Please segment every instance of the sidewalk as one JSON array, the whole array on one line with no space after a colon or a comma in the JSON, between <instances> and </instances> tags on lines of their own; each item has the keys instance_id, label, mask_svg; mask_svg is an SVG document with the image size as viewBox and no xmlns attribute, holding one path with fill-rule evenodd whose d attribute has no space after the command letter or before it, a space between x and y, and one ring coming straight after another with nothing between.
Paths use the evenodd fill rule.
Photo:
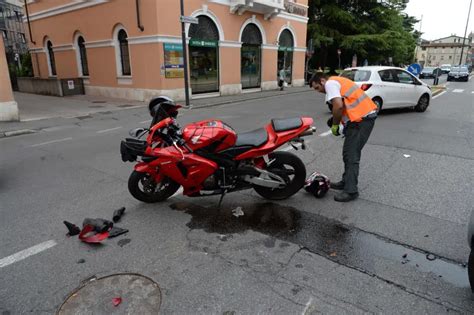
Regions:
<instances>
[{"instance_id":1,"label":"sidewalk","mask_svg":"<svg viewBox=\"0 0 474 315\"><path fill-rule=\"evenodd\" d=\"M144 102L109 98L97 96L83 95L64 97L57 97L15 92L14 95L19 107L20 115L20 122L0 122L0 138L30 133L49 127L51 127L55 124L54 120L86 117L97 113L110 112L127 109L144 107L148 104ZM275 90L259 92L245 93L229 96L223 96L194 99L190 100L191 105L195 108L200 108L216 106L233 103L291 94L311 91L307 86L302 87L287 88L283 91Z\"/></svg>"}]
</instances>

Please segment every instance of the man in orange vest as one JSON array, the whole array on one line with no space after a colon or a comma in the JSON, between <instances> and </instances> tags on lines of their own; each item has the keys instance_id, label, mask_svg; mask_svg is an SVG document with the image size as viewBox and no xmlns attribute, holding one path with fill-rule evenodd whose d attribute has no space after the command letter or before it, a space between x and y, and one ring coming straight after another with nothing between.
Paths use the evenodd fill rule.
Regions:
<instances>
[{"instance_id":1,"label":"man in orange vest","mask_svg":"<svg viewBox=\"0 0 474 315\"><path fill-rule=\"evenodd\" d=\"M344 174L341 181L335 183L331 183L331 188L342 191L334 196L334 199L339 202L347 202L355 199L359 196L357 187L358 183L359 165L362 149L366 143L372 131L377 114L377 106L354 82L346 78L336 76L328 77L322 73L316 73L311 79L309 83L311 87L321 93L326 94L326 101L332 103L332 125L331 130L334 136L340 136L340 124L343 124L343 133L345 137L343 148Z\"/></svg>"}]
</instances>

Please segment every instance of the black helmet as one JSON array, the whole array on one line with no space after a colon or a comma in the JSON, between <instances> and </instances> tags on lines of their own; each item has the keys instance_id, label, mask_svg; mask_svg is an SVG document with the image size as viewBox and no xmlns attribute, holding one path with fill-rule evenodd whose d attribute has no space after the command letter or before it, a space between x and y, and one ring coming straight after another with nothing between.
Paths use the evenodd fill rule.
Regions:
<instances>
[{"instance_id":1,"label":"black helmet","mask_svg":"<svg viewBox=\"0 0 474 315\"><path fill-rule=\"evenodd\" d=\"M153 119L152 125L168 117L177 118L178 110L181 106L175 103L171 98L164 96L160 96L150 100L148 107L149 108L149 112Z\"/></svg>"},{"instance_id":2,"label":"black helmet","mask_svg":"<svg viewBox=\"0 0 474 315\"><path fill-rule=\"evenodd\" d=\"M330 187L330 181L328 177L322 174L317 172L313 172L308 178L305 183L304 187L306 191L312 194L317 198L322 198L326 194Z\"/></svg>"}]
</instances>

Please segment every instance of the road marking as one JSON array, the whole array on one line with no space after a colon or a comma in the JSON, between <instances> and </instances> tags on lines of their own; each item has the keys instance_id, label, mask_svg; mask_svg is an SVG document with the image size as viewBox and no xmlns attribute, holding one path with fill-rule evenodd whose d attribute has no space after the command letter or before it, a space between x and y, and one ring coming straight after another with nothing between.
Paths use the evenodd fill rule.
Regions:
<instances>
[{"instance_id":1,"label":"road marking","mask_svg":"<svg viewBox=\"0 0 474 315\"><path fill-rule=\"evenodd\" d=\"M325 137L331 134L333 132L330 130L327 131L318 135L319 136L321 137Z\"/></svg>"},{"instance_id":2,"label":"road marking","mask_svg":"<svg viewBox=\"0 0 474 315\"><path fill-rule=\"evenodd\" d=\"M461 93L465 90L463 89L455 89L451 92L456 93Z\"/></svg>"},{"instance_id":3,"label":"road marking","mask_svg":"<svg viewBox=\"0 0 474 315\"><path fill-rule=\"evenodd\" d=\"M29 147L36 147L49 144L60 142L71 140L72 140L72 137L67 137L69 138L66 138L55 140L50 141L37 144L32 145Z\"/></svg>"},{"instance_id":4,"label":"road marking","mask_svg":"<svg viewBox=\"0 0 474 315\"><path fill-rule=\"evenodd\" d=\"M116 130L123 128L124 127L120 126L118 127L112 128L98 131L95 133L103 133L111 131Z\"/></svg>"},{"instance_id":5,"label":"road marking","mask_svg":"<svg viewBox=\"0 0 474 315\"><path fill-rule=\"evenodd\" d=\"M138 123L142 124L147 123L151 123L152 120L150 119L148 120L146 120Z\"/></svg>"},{"instance_id":6,"label":"road marking","mask_svg":"<svg viewBox=\"0 0 474 315\"><path fill-rule=\"evenodd\" d=\"M473 94L474 94L474 91L470 92Z\"/></svg>"},{"instance_id":7,"label":"road marking","mask_svg":"<svg viewBox=\"0 0 474 315\"><path fill-rule=\"evenodd\" d=\"M302 313L302 315L306 315L307 314L313 300L313 298L311 297L306 304L306 306Z\"/></svg>"},{"instance_id":8,"label":"road marking","mask_svg":"<svg viewBox=\"0 0 474 315\"><path fill-rule=\"evenodd\" d=\"M28 257L39 253L53 247L58 244L53 240L49 240L49 241L44 242L24 250L9 256L2 259L0 259L0 268L2 268L14 263L22 260L28 258Z\"/></svg>"},{"instance_id":9,"label":"road marking","mask_svg":"<svg viewBox=\"0 0 474 315\"><path fill-rule=\"evenodd\" d=\"M440 93L433 97L431 98L434 99L435 99L442 95L446 93L446 91L444 91Z\"/></svg>"}]
</instances>

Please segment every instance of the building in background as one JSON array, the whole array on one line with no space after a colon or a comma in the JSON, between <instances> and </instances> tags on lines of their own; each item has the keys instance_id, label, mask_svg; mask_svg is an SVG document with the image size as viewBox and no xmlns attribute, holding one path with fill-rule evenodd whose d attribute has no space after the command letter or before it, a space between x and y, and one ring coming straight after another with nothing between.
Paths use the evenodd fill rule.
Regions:
<instances>
[{"instance_id":1,"label":"building in background","mask_svg":"<svg viewBox=\"0 0 474 315\"><path fill-rule=\"evenodd\" d=\"M28 47L24 31L22 1L16 0L0 0L0 35L3 37L8 63L11 64L19 61L19 56L28 52Z\"/></svg>"},{"instance_id":2,"label":"building in background","mask_svg":"<svg viewBox=\"0 0 474 315\"><path fill-rule=\"evenodd\" d=\"M469 37L464 40L464 49L462 49L463 45L463 37L453 35L428 42L421 43L421 48L417 53L420 58L418 62L426 66L439 66L445 64L457 65L462 64L472 64L472 58L470 52L473 46L472 32ZM462 57L462 61L461 58L461 52L463 52Z\"/></svg>"},{"instance_id":3,"label":"building in background","mask_svg":"<svg viewBox=\"0 0 474 315\"><path fill-rule=\"evenodd\" d=\"M183 49L181 44L180 1L174 0L146 1L135 0L121 1L36 0L28 2L29 16L32 32L30 47L35 77L44 78L83 78L86 94L145 100L160 94L167 95L177 99L184 99L183 60ZM231 95L246 91L276 89L278 71L283 68L287 74L287 82L295 86L303 86L306 43L308 0L185 0L185 15L197 18L199 24L187 24L186 28L190 83L192 95L204 94Z\"/></svg>"}]
</instances>

